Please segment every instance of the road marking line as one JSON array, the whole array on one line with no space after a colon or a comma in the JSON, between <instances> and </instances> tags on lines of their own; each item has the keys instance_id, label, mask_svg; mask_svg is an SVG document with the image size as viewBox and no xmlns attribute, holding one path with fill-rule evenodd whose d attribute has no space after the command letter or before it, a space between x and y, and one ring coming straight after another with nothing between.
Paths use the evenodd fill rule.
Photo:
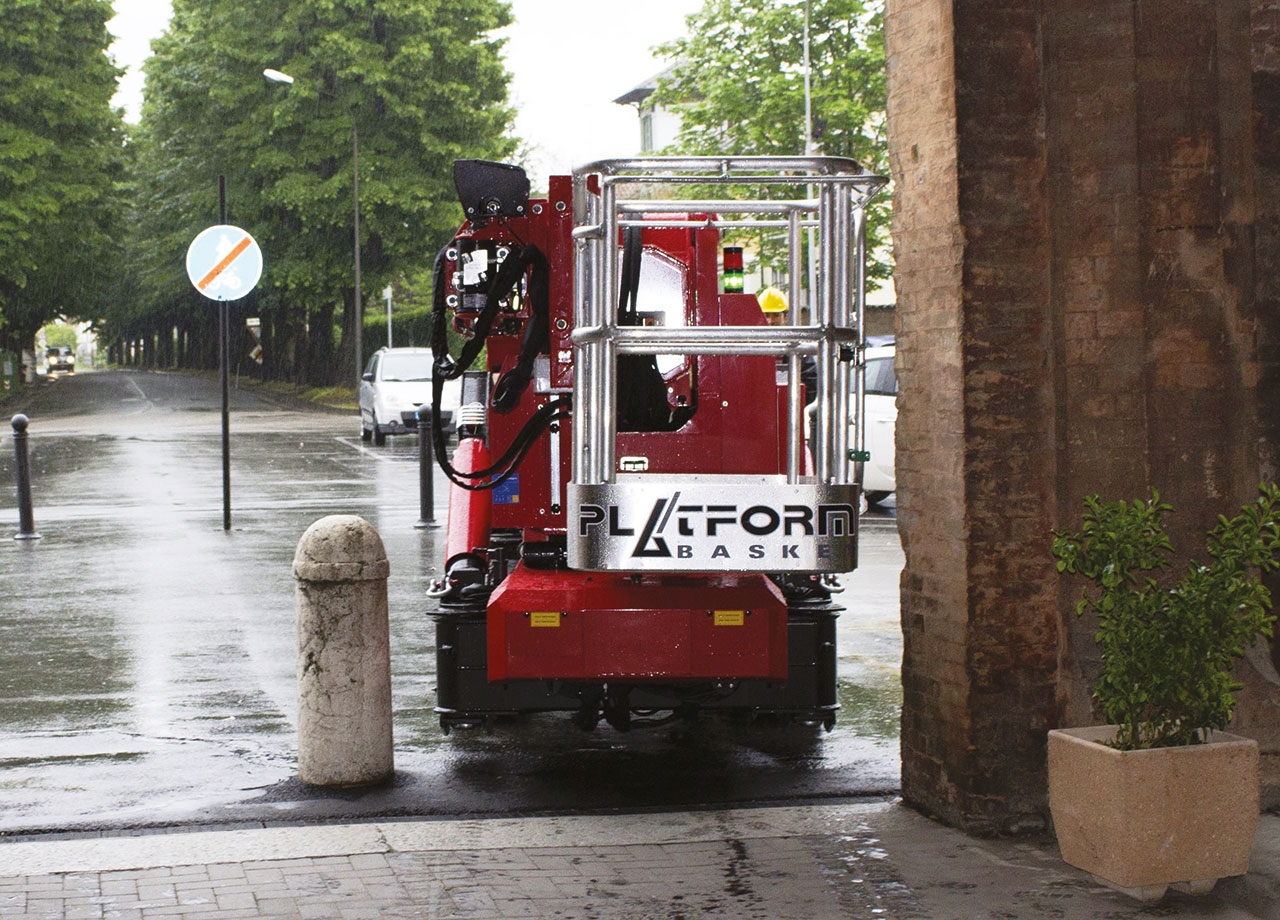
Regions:
<instances>
[{"instance_id":1,"label":"road marking line","mask_svg":"<svg viewBox=\"0 0 1280 920\"><path fill-rule=\"evenodd\" d=\"M218 277L251 243L251 237L246 235L235 247L198 282L197 288L202 291Z\"/></svg>"}]
</instances>

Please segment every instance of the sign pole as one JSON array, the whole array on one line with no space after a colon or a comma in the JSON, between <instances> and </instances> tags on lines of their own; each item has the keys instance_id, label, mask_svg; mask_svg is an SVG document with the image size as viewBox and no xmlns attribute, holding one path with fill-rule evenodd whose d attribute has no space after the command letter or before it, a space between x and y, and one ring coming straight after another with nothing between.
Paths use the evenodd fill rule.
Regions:
<instances>
[{"instance_id":1,"label":"sign pole","mask_svg":"<svg viewBox=\"0 0 1280 920\"><path fill-rule=\"evenodd\" d=\"M226 177L219 175L219 214L223 223L207 228L199 233L189 246L186 257L186 273L197 291L207 298L219 302L218 340L222 401L223 515L223 527L226 532L231 529L230 498L229 375L230 322L228 301L242 298L255 287L261 276L263 264L261 249L251 235L242 229L226 224Z\"/></svg>"},{"instance_id":2,"label":"sign pole","mask_svg":"<svg viewBox=\"0 0 1280 920\"><path fill-rule=\"evenodd\" d=\"M219 343L220 365L222 461L223 523L223 529L227 532L231 531L231 501L229 411L229 302L223 299L219 305ZM219 225L227 225L226 179L225 175L219 175Z\"/></svg>"}]
</instances>

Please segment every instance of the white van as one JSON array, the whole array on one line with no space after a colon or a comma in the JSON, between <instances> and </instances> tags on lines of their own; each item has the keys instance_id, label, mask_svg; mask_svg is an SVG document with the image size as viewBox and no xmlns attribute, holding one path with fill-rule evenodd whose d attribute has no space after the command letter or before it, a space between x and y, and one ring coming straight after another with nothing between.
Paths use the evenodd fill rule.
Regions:
<instances>
[{"instance_id":1,"label":"white van","mask_svg":"<svg viewBox=\"0 0 1280 920\"><path fill-rule=\"evenodd\" d=\"M877 505L896 490L895 475L895 434L897 410L896 401L898 386L894 364L896 350L893 337L887 336L882 339L868 339L869 346L866 350L865 440L871 459L864 464L862 488L869 505Z\"/></svg>"}]
</instances>

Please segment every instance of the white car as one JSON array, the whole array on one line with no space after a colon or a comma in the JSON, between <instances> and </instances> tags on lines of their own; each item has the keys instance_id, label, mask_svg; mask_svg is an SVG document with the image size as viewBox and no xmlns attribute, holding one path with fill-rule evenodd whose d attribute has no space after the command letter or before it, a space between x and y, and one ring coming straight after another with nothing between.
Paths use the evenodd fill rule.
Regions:
<instances>
[{"instance_id":1,"label":"white car","mask_svg":"<svg viewBox=\"0 0 1280 920\"><path fill-rule=\"evenodd\" d=\"M418 407L431 408L433 356L429 348L384 348L375 352L370 358L363 373L358 396L362 440L384 446L387 435L416 431ZM461 379L444 382L438 422L445 431L451 431L456 423L456 413L460 403Z\"/></svg>"},{"instance_id":2,"label":"white car","mask_svg":"<svg viewBox=\"0 0 1280 920\"><path fill-rule=\"evenodd\" d=\"M897 411L896 402L898 387L894 365L895 345L892 336L868 340L869 346L866 350L865 442L871 458L864 464L862 486L868 504L877 505L896 490L895 475L895 432Z\"/></svg>"}]
</instances>

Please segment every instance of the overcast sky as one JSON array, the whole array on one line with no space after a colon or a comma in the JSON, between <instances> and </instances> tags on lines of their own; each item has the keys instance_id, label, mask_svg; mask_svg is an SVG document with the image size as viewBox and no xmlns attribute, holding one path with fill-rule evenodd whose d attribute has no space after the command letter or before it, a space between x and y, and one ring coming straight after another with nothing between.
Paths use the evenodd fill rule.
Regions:
<instances>
[{"instance_id":1,"label":"overcast sky","mask_svg":"<svg viewBox=\"0 0 1280 920\"><path fill-rule=\"evenodd\" d=\"M614 105L611 101L654 75L666 65L649 53L654 45L685 35L685 17L701 8L704 0L645 0L640 5L626 0L511 0L515 24L505 32L507 64L513 76L510 93L517 110L516 130L536 151L530 177L536 188L545 188L545 177L599 158L629 156L638 152L639 130L635 107ZM116 102L126 108L126 119L137 121L143 82L140 66L150 52L150 41L164 31L171 13L170 0L115 0L117 15L108 25L117 39L111 48L118 64L130 68L122 80Z\"/></svg>"}]
</instances>

